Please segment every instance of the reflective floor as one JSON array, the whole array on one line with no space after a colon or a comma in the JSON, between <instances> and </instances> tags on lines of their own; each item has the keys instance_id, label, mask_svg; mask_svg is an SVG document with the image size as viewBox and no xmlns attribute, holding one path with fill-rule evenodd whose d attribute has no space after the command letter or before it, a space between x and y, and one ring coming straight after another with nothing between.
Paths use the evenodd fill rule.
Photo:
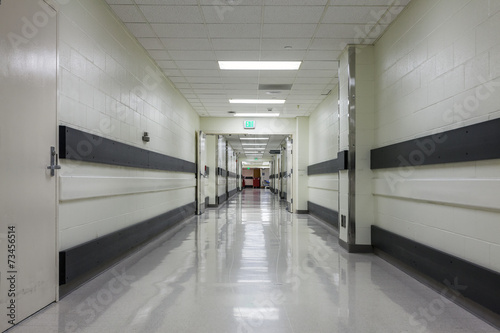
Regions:
<instances>
[{"instance_id":1,"label":"reflective floor","mask_svg":"<svg viewBox=\"0 0 500 333\"><path fill-rule=\"evenodd\" d=\"M284 332L351 332L355 333L374 332L437 332L442 333L465 332L499 332L492 327L374 255L348 254L338 246L337 236L312 217L305 215L293 215L287 212L283 203L267 190L246 189L219 209L210 209L203 215L189 219L176 230L164 235L140 251L69 295L8 331L9 333L28 332L106 332L215 332L219 333ZM442 290L444 294L452 295L450 290Z\"/></svg>"}]
</instances>

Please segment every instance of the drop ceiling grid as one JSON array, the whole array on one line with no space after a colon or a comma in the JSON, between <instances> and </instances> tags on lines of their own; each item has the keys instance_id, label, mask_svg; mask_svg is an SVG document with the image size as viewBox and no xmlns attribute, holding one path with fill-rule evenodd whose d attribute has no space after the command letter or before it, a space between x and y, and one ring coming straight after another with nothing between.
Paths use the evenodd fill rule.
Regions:
<instances>
[{"instance_id":1,"label":"drop ceiling grid","mask_svg":"<svg viewBox=\"0 0 500 333\"><path fill-rule=\"evenodd\" d=\"M338 82L338 56L348 43L373 43L396 15L387 13L390 0L247 0L243 1L215 0L106 0L116 14L150 54L167 76L201 116L227 116L227 111L232 110L238 112L263 112L269 107L265 105L239 106L229 103L229 98L282 98L288 101L284 106L271 106L285 116L309 115ZM220 71L216 60L295 60L303 62L299 71L263 71L259 72L235 71ZM292 90L270 95L258 90L258 84L293 84ZM390 11L399 13L410 0L402 0ZM382 23L379 28L372 29L375 21ZM365 34L360 37L360 30Z\"/></svg>"}]
</instances>

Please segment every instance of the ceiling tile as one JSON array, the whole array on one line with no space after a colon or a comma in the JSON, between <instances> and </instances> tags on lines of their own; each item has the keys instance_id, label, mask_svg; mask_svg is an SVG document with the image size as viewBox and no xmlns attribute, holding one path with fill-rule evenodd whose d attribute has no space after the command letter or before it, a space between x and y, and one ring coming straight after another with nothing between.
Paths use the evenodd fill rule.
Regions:
<instances>
[{"instance_id":1,"label":"ceiling tile","mask_svg":"<svg viewBox=\"0 0 500 333\"><path fill-rule=\"evenodd\" d=\"M325 51L317 50L313 51L308 51L305 57L305 60L310 61L330 61L337 60L340 55L340 51L333 52L331 51Z\"/></svg>"},{"instance_id":2,"label":"ceiling tile","mask_svg":"<svg viewBox=\"0 0 500 333\"><path fill-rule=\"evenodd\" d=\"M260 57L260 52L258 51L215 51L217 60L222 61L256 61L261 60Z\"/></svg>"},{"instance_id":3,"label":"ceiling tile","mask_svg":"<svg viewBox=\"0 0 500 333\"><path fill-rule=\"evenodd\" d=\"M218 77L187 77L186 80L191 83L211 83L216 84L223 83L223 81Z\"/></svg>"},{"instance_id":4,"label":"ceiling tile","mask_svg":"<svg viewBox=\"0 0 500 333\"><path fill-rule=\"evenodd\" d=\"M316 24L263 24L263 38L311 38L314 34L316 28Z\"/></svg>"},{"instance_id":5,"label":"ceiling tile","mask_svg":"<svg viewBox=\"0 0 500 333\"><path fill-rule=\"evenodd\" d=\"M169 52L170 55L173 60L188 61L197 60L202 61L206 61L215 60L215 56L213 52L211 51L193 51L189 50L183 51L174 50Z\"/></svg>"},{"instance_id":6,"label":"ceiling tile","mask_svg":"<svg viewBox=\"0 0 500 333\"><path fill-rule=\"evenodd\" d=\"M369 22L377 22L382 16L382 14L386 12L389 7L385 6L330 6L327 10L323 18L322 23L337 23L360 24L365 24Z\"/></svg>"},{"instance_id":7,"label":"ceiling tile","mask_svg":"<svg viewBox=\"0 0 500 333\"><path fill-rule=\"evenodd\" d=\"M168 60L159 60L161 61L157 61L158 66L163 69L177 69L177 67L174 61Z\"/></svg>"},{"instance_id":8,"label":"ceiling tile","mask_svg":"<svg viewBox=\"0 0 500 333\"><path fill-rule=\"evenodd\" d=\"M131 4L129 5L133 4L133 1L132 0L106 0L106 1L109 5L118 4Z\"/></svg>"},{"instance_id":9,"label":"ceiling tile","mask_svg":"<svg viewBox=\"0 0 500 333\"><path fill-rule=\"evenodd\" d=\"M113 10L118 17L125 23L130 22L146 22L146 21L140 10L134 5L111 5L112 10Z\"/></svg>"},{"instance_id":10,"label":"ceiling tile","mask_svg":"<svg viewBox=\"0 0 500 333\"><path fill-rule=\"evenodd\" d=\"M165 50L150 50L148 51L152 58L156 60L156 61L163 60L170 60L170 56L168 54Z\"/></svg>"},{"instance_id":11,"label":"ceiling tile","mask_svg":"<svg viewBox=\"0 0 500 333\"><path fill-rule=\"evenodd\" d=\"M366 36L362 29L363 29L363 25L355 24L321 24L315 36L315 37L324 38L340 39L347 38L362 38Z\"/></svg>"},{"instance_id":12,"label":"ceiling tile","mask_svg":"<svg viewBox=\"0 0 500 333\"><path fill-rule=\"evenodd\" d=\"M343 39L323 38L315 38L312 42L310 49L311 50L328 50L343 51L346 45L352 41L352 39Z\"/></svg>"},{"instance_id":13,"label":"ceiling tile","mask_svg":"<svg viewBox=\"0 0 500 333\"><path fill-rule=\"evenodd\" d=\"M189 101L197 114L228 117L227 111L246 112L264 112L269 107L287 117L309 115L333 88L338 85L338 58L347 44L373 44L394 17L383 16L387 9L387 0L156 0L106 0L118 17L123 21L129 30L147 50L168 78ZM216 60L299 60L303 62L299 71L220 71ZM282 98L287 100L286 105L230 105L228 98ZM293 89L272 93L258 89L259 84L291 84ZM372 24L380 18L384 25L378 26ZM409 0L402 0L401 5L406 5Z\"/></svg>"},{"instance_id":14,"label":"ceiling tile","mask_svg":"<svg viewBox=\"0 0 500 333\"><path fill-rule=\"evenodd\" d=\"M180 23L184 24L189 23L203 23L202 15L198 6L167 6L145 5L140 5L139 7L146 18L149 22L154 23Z\"/></svg>"},{"instance_id":15,"label":"ceiling tile","mask_svg":"<svg viewBox=\"0 0 500 333\"><path fill-rule=\"evenodd\" d=\"M338 74L336 70L301 70L297 73L297 77L337 77Z\"/></svg>"},{"instance_id":16,"label":"ceiling tile","mask_svg":"<svg viewBox=\"0 0 500 333\"><path fill-rule=\"evenodd\" d=\"M168 50L212 50L210 42L205 38L161 38L161 40L164 44Z\"/></svg>"},{"instance_id":17,"label":"ceiling tile","mask_svg":"<svg viewBox=\"0 0 500 333\"><path fill-rule=\"evenodd\" d=\"M262 17L262 10L260 6L202 6L203 13L206 23L236 23L240 24L251 23L256 23L260 25Z\"/></svg>"},{"instance_id":18,"label":"ceiling tile","mask_svg":"<svg viewBox=\"0 0 500 333\"><path fill-rule=\"evenodd\" d=\"M326 70L338 70L338 62L336 61L306 61L302 63L301 68L303 70L317 69Z\"/></svg>"},{"instance_id":19,"label":"ceiling tile","mask_svg":"<svg viewBox=\"0 0 500 333\"><path fill-rule=\"evenodd\" d=\"M278 51L274 51L268 50L270 51L262 51L260 60L267 61L299 61L303 60L304 56L305 56L306 52L305 50L293 51L284 50Z\"/></svg>"},{"instance_id":20,"label":"ceiling tile","mask_svg":"<svg viewBox=\"0 0 500 333\"><path fill-rule=\"evenodd\" d=\"M153 30L160 38L164 37L166 38L170 37L175 38L206 38L207 34L204 24L151 24Z\"/></svg>"},{"instance_id":21,"label":"ceiling tile","mask_svg":"<svg viewBox=\"0 0 500 333\"><path fill-rule=\"evenodd\" d=\"M127 23L125 24L129 30L136 38L139 37L156 37L156 35L149 24L145 23Z\"/></svg>"},{"instance_id":22,"label":"ceiling tile","mask_svg":"<svg viewBox=\"0 0 500 333\"><path fill-rule=\"evenodd\" d=\"M259 24L207 24L208 30L211 38L260 38L261 25Z\"/></svg>"},{"instance_id":23,"label":"ceiling tile","mask_svg":"<svg viewBox=\"0 0 500 333\"><path fill-rule=\"evenodd\" d=\"M200 4L205 6L209 5L213 6L217 6L221 8L221 10L230 11L230 10L240 6L260 6L262 1L263 0L244 0L246 1L238 0L199 0Z\"/></svg>"},{"instance_id":24,"label":"ceiling tile","mask_svg":"<svg viewBox=\"0 0 500 333\"><path fill-rule=\"evenodd\" d=\"M219 75L219 71L217 70L194 69L193 69L183 69L182 72L183 73L185 77L218 77Z\"/></svg>"},{"instance_id":25,"label":"ceiling tile","mask_svg":"<svg viewBox=\"0 0 500 333\"><path fill-rule=\"evenodd\" d=\"M144 48L148 50L150 49L152 50L156 50L163 49L163 46L158 38L137 38L138 41L142 44Z\"/></svg>"},{"instance_id":26,"label":"ceiling tile","mask_svg":"<svg viewBox=\"0 0 500 333\"><path fill-rule=\"evenodd\" d=\"M278 6L293 5L300 5L304 6L315 5L326 5L328 1L329 0L264 0L264 5L272 6L274 5Z\"/></svg>"},{"instance_id":27,"label":"ceiling tile","mask_svg":"<svg viewBox=\"0 0 500 333\"><path fill-rule=\"evenodd\" d=\"M261 47L262 50L288 50L292 51L301 50L305 50L309 47L310 39L306 38L301 39L297 38L279 39L275 38L273 39L263 39ZM285 47L291 47L291 49L285 49Z\"/></svg>"},{"instance_id":28,"label":"ceiling tile","mask_svg":"<svg viewBox=\"0 0 500 333\"><path fill-rule=\"evenodd\" d=\"M321 17L324 10L324 6L266 6L264 10L264 23L269 24L288 24L309 23L313 23L315 24L319 22Z\"/></svg>"},{"instance_id":29,"label":"ceiling tile","mask_svg":"<svg viewBox=\"0 0 500 333\"><path fill-rule=\"evenodd\" d=\"M214 61L176 61L177 66L182 70L197 69L201 69L218 70L219 68L216 62Z\"/></svg>"},{"instance_id":30,"label":"ceiling tile","mask_svg":"<svg viewBox=\"0 0 500 333\"><path fill-rule=\"evenodd\" d=\"M234 38L236 39L228 38L211 38L212 45L214 50L219 51L243 51L258 50L260 46L260 40L257 38Z\"/></svg>"}]
</instances>

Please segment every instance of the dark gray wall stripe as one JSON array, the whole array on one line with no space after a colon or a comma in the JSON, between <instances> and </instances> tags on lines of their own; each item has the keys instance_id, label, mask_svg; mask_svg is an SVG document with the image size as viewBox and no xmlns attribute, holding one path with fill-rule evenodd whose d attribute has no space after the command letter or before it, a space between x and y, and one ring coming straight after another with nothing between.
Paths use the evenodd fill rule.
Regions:
<instances>
[{"instance_id":1,"label":"dark gray wall stripe","mask_svg":"<svg viewBox=\"0 0 500 333\"><path fill-rule=\"evenodd\" d=\"M371 150L371 169L402 167L473 161L492 159L500 158L500 118L444 132L375 149Z\"/></svg>"},{"instance_id":2,"label":"dark gray wall stripe","mask_svg":"<svg viewBox=\"0 0 500 333\"><path fill-rule=\"evenodd\" d=\"M227 173L227 177L232 178L237 178L237 174L229 171Z\"/></svg>"},{"instance_id":3,"label":"dark gray wall stripe","mask_svg":"<svg viewBox=\"0 0 500 333\"><path fill-rule=\"evenodd\" d=\"M170 171L196 173L196 164L191 162L154 152L101 137L65 126L59 126L59 158L81 161L122 166Z\"/></svg>"},{"instance_id":4,"label":"dark gray wall stripe","mask_svg":"<svg viewBox=\"0 0 500 333\"><path fill-rule=\"evenodd\" d=\"M338 212L329 208L316 204L312 202L308 201L307 204L308 209L309 213L310 214L318 218L331 225L335 228L337 229L339 228L338 213Z\"/></svg>"},{"instance_id":5,"label":"dark gray wall stripe","mask_svg":"<svg viewBox=\"0 0 500 333\"><path fill-rule=\"evenodd\" d=\"M196 209L196 204L193 202L170 211L158 216L145 221L111 233L63 251L59 252L60 264L59 273L60 285L68 283L87 273L107 263L153 238L175 224L194 214Z\"/></svg>"},{"instance_id":6,"label":"dark gray wall stripe","mask_svg":"<svg viewBox=\"0 0 500 333\"><path fill-rule=\"evenodd\" d=\"M328 174L332 173L336 173L340 170L347 170L348 151L342 151L338 153L338 158L308 166L308 175Z\"/></svg>"},{"instance_id":7,"label":"dark gray wall stripe","mask_svg":"<svg viewBox=\"0 0 500 333\"><path fill-rule=\"evenodd\" d=\"M500 302L498 298L500 294L500 274L488 269L446 253L427 246L393 233L385 230L376 226L372 226L371 231L372 245L376 248L441 284L454 286L458 285L467 287L458 290L463 296L473 301L500 315Z\"/></svg>"},{"instance_id":8,"label":"dark gray wall stripe","mask_svg":"<svg viewBox=\"0 0 500 333\"><path fill-rule=\"evenodd\" d=\"M348 253L372 253L373 249L372 245L368 245L350 244L348 243L339 238L338 241L340 246L345 249Z\"/></svg>"},{"instance_id":9,"label":"dark gray wall stripe","mask_svg":"<svg viewBox=\"0 0 500 333\"><path fill-rule=\"evenodd\" d=\"M236 194L237 194L237 190L236 188L228 192L228 198L230 198Z\"/></svg>"},{"instance_id":10,"label":"dark gray wall stripe","mask_svg":"<svg viewBox=\"0 0 500 333\"><path fill-rule=\"evenodd\" d=\"M218 198L218 204L221 204L227 200L227 194L225 193L223 194L219 196L218 196L217 200Z\"/></svg>"}]
</instances>

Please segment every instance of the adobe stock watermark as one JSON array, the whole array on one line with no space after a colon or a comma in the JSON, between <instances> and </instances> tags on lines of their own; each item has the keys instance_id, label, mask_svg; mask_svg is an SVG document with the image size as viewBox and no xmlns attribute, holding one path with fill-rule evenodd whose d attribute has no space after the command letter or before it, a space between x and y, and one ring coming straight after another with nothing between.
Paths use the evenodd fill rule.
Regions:
<instances>
[{"instance_id":1,"label":"adobe stock watermark","mask_svg":"<svg viewBox=\"0 0 500 333\"><path fill-rule=\"evenodd\" d=\"M38 34L40 30L47 26L50 20L55 18L56 12L49 7L49 5L42 0L40 0L36 3L38 3L40 10L36 12L30 17L25 16L21 17L22 25L20 33L10 32L6 35L9 41L14 49L18 49L22 45L29 43L31 39L35 38ZM73 0L52 0L57 4L61 5L65 5L71 2Z\"/></svg>"},{"instance_id":2,"label":"adobe stock watermark","mask_svg":"<svg viewBox=\"0 0 500 333\"><path fill-rule=\"evenodd\" d=\"M438 145L445 143L448 138L446 134L436 134L416 141L417 149L411 151L407 158L402 155L398 156L399 165L397 171L391 171L384 174L384 177L389 185L391 191L395 193L398 183L403 182L415 172L415 167L419 166L424 164L426 159L435 153ZM488 81L482 76L478 76L477 80L483 84L476 87L471 94L464 98L461 103L455 103L453 107L448 109L443 112L443 121L447 123L459 123L471 118L480 108L481 103L489 99L500 87L500 81L492 80Z\"/></svg>"},{"instance_id":3,"label":"adobe stock watermark","mask_svg":"<svg viewBox=\"0 0 500 333\"><path fill-rule=\"evenodd\" d=\"M231 12L235 10L235 7L243 3L243 0L214 0L212 3L213 7L215 10L220 21L224 21L225 17L226 12Z\"/></svg>"},{"instance_id":4,"label":"adobe stock watermark","mask_svg":"<svg viewBox=\"0 0 500 333\"><path fill-rule=\"evenodd\" d=\"M378 11L374 10L370 10L370 15L373 20L366 23L363 27L357 26L354 27L355 36L354 37L354 44L359 45L362 47L367 39L372 39L377 38L382 32L382 26L386 26L390 24L401 12L404 7L402 5L400 0L392 0L387 3L388 9L382 9ZM342 51L348 44L346 43L341 43L340 48ZM355 52L359 52L362 50L358 47Z\"/></svg>"},{"instance_id":5,"label":"adobe stock watermark","mask_svg":"<svg viewBox=\"0 0 500 333\"><path fill-rule=\"evenodd\" d=\"M264 325L265 321L276 319L278 308L286 302L287 298L284 292L279 289L275 289L268 294L266 298L262 299L255 299L252 303L252 308L246 308L239 318L237 333L253 333ZM333 251L326 245L319 245L312 248L310 255L314 260L308 257L304 258L297 269L294 276L287 279L284 284L290 286L293 292L298 290L312 275L318 267L324 263L326 264ZM328 234L326 244L334 242L335 238Z\"/></svg>"},{"instance_id":6,"label":"adobe stock watermark","mask_svg":"<svg viewBox=\"0 0 500 333\"><path fill-rule=\"evenodd\" d=\"M124 293L136 279L135 276L129 275L124 270L120 273L114 269L110 272L114 277L107 282L101 289L87 297L75 307L77 317L64 323L64 333L78 333L94 322L98 318L99 314L106 310L118 298L120 294ZM84 324L84 328L80 326Z\"/></svg>"},{"instance_id":7,"label":"adobe stock watermark","mask_svg":"<svg viewBox=\"0 0 500 333\"><path fill-rule=\"evenodd\" d=\"M444 281L445 287L440 291L440 295L434 299L425 307L419 307L417 311L410 315L409 319L409 323L412 328L416 328L418 333L424 333L429 332L428 329L429 325L437 320L438 316L442 315L446 310L446 305L451 303L457 299L461 294L461 292L467 289L467 285L460 285L457 277L455 277L453 282L446 280ZM400 333L410 333L406 330Z\"/></svg>"},{"instance_id":8,"label":"adobe stock watermark","mask_svg":"<svg viewBox=\"0 0 500 333\"><path fill-rule=\"evenodd\" d=\"M81 162L93 153L95 148L102 144L103 140L102 135L110 135L116 130L116 126L112 122L111 118L104 118L99 121L99 129L93 129L95 135L88 133L84 134L85 139L78 142L75 148L68 146L66 148L69 159ZM149 91L155 90L163 80L163 78L159 72L148 66L145 70L146 74L142 81L142 85L135 86L131 91L131 93L135 94L140 98L145 99ZM120 121L125 121L127 118L128 107L122 103L116 102L112 107L117 115L116 119ZM65 171L70 172L74 169L68 165L64 166Z\"/></svg>"}]
</instances>

